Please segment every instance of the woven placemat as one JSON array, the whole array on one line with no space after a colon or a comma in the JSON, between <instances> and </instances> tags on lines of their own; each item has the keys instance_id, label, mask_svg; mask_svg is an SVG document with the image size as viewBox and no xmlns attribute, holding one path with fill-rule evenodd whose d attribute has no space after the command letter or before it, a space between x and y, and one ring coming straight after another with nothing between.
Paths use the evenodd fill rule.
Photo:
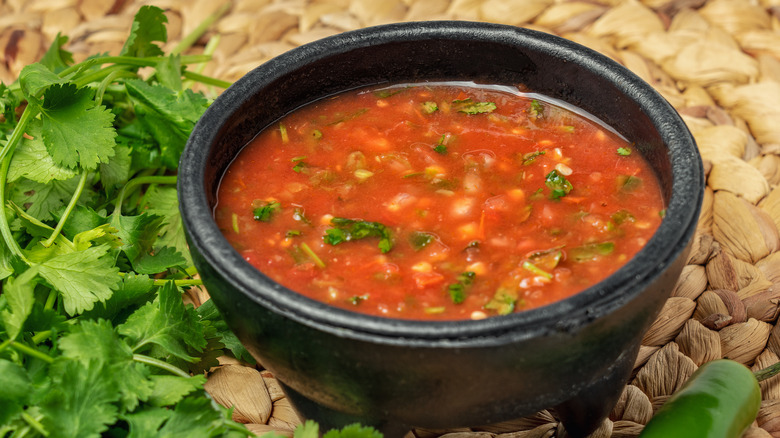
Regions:
<instances>
[{"instance_id":1,"label":"woven placemat","mask_svg":"<svg viewBox=\"0 0 780 438\"><path fill-rule=\"evenodd\" d=\"M775 189L780 181L780 0L654 0L634 1L600 0L574 1L526 0L236 0L231 3L209 0L6 0L0 3L0 80L11 82L23 66L37 60L60 31L71 37L68 47L78 60L97 52L119 52L135 13L142 4L153 4L167 10L170 47L222 7L226 12L192 49L212 53L214 59L202 73L233 81L261 63L300 44L344 31L382 23L428 19L466 19L523 26L559 35L595 49L628 67L657 89L680 112L699 144L708 178L708 186L692 253L675 290L643 341L634 372L617 406L593 437L635 437L660 405L704 362L725 356L757 369L780 360L780 329L776 326L780 304L780 190ZM234 418L258 433L273 429L286 436L300 422L270 372L224 358L222 366L212 371L206 388L219 403L235 406ZM561 424L546 410L529 417L489 427L446 431L412 430L406 437L503 437L534 438L567 436ZM757 419L744 437L780 437L780 376L762 382L763 402ZM192 299L197 305L205 296L192 292Z\"/></svg>"}]
</instances>

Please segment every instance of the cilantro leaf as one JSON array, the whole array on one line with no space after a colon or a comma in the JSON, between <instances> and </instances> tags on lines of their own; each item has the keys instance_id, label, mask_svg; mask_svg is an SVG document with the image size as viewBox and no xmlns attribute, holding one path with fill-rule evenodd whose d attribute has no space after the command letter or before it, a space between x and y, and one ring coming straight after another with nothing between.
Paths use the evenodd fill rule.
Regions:
<instances>
[{"instance_id":1,"label":"cilantro leaf","mask_svg":"<svg viewBox=\"0 0 780 438\"><path fill-rule=\"evenodd\" d=\"M88 170L95 170L99 164L107 162L114 153L115 138L116 134L113 125L114 115L101 105L96 105L92 98L93 91L86 87L78 88L72 83L51 85L44 93L44 98L41 110L43 139L55 163L72 169L78 165Z\"/></svg>"},{"instance_id":2,"label":"cilantro leaf","mask_svg":"<svg viewBox=\"0 0 780 438\"><path fill-rule=\"evenodd\" d=\"M360 424L352 424L344 427L340 430L330 430L324 434L323 438L382 438L383 436L381 433L372 427L361 426Z\"/></svg>"},{"instance_id":3,"label":"cilantro leaf","mask_svg":"<svg viewBox=\"0 0 780 438\"><path fill-rule=\"evenodd\" d=\"M80 362L85 366L89 366L91 362L100 363L109 371L111 376L122 376L114 379L114 385L121 394L121 401L124 409L132 410L142 401L146 400L152 393L152 382L148 379L149 373L145 366L133 361L133 353L128 346L120 337L110 322L105 320L91 321L86 320L77 325L73 326L68 334L60 339L59 346L64 356Z\"/></svg>"},{"instance_id":4,"label":"cilantro leaf","mask_svg":"<svg viewBox=\"0 0 780 438\"><path fill-rule=\"evenodd\" d=\"M125 254L130 262L134 262L144 255L150 253L157 238L161 226L164 220L162 216L146 213L135 216L128 216L122 215L116 216L112 216L111 222L111 226L117 229L117 234L124 244L121 249Z\"/></svg>"},{"instance_id":5,"label":"cilantro leaf","mask_svg":"<svg viewBox=\"0 0 780 438\"><path fill-rule=\"evenodd\" d=\"M565 176L556 170L552 170L545 178L545 185L551 189L551 193L550 198L554 200L558 200L562 197L567 195L573 188L572 184L565 178Z\"/></svg>"},{"instance_id":6,"label":"cilantro leaf","mask_svg":"<svg viewBox=\"0 0 780 438\"><path fill-rule=\"evenodd\" d=\"M419 251L421 250L435 239L435 235L431 233L425 232L412 232L409 238L409 241L415 251Z\"/></svg>"},{"instance_id":7,"label":"cilantro leaf","mask_svg":"<svg viewBox=\"0 0 780 438\"><path fill-rule=\"evenodd\" d=\"M14 182L11 188L11 200L15 203L26 208L27 213L38 220L47 221L53 218L52 212L56 211L66 204L75 191L79 181L79 176L66 180L53 180L45 184L22 178ZM94 192L86 187L79 199L78 205L83 205L92 201Z\"/></svg>"},{"instance_id":8,"label":"cilantro leaf","mask_svg":"<svg viewBox=\"0 0 780 438\"><path fill-rule=\"evenodd\" d=\"M158 185L149 188L144 197L145 202L144 207L146 212L163 217L163 221L158 230L158 237L153 246L156 249L167 247L175 248L184 258L187 264L191 264L191 259L183 227L181 215L178 206L178 196L175 186L166 186Z\"/></svg>"},{"instance_id":9,"label":"cilantro leaf","mask_svg":"<svg viewBox=\"0 0 780 438\"><path fill-rule=\"evenodd\" d=\"M101 163L99 166L100 179L103 187L109 193L118 186L122 185L128 181L131 175L132 157L132 149L124 145L117 145L114 150L115 154L109 158L107 162Z\"/></svg>"},{"instance_id":10,"label":"cilantro leaf","mask_svg":"<svg viewBox=\"0 0 780 438\"><path fill-rule=\"evenodd\" d=\"M45 184L53 180L67 180L73 178L77 174L75 170L63 165L57 164L49 153L44 143L42 135L42 122L37 118L31 122L27 130L28 137L25 137L15 150L8 170L8 181L13 182L23 177L33 181Z\"/></svg>"},{"instance_id":11,"label":"cilantro leaf","mask_svg":"<svg viewBox=\"0 0 780 438\"><path fill-rule=\"evenodd\" d=\"M35 103L39 102L38 98L41 93L50 87L65 81L56 74L50 69L40 63L34 63L24 67L20 73L19 78L19 82L21 90L25 98L30 102Z\"/></svg>"},{"instance_id":12,"label":"cilantro leaf","mask_svg":"<svg viewBox=\"0 0 780 438\"><path fill-rule=\"evenodd\" d=\"M163 272L170 268L185 265L188 261L175 248L167 247L162 247L153 254L143 254L137 259L133 261L133 266L136 272L143 274L155 274Z\"/></svg>"},{"instance_id":13,"label":"cilantro leaf","mask_svg":"<svg viewBox=\"0 0 780 438\"><path fill-rule=\"evenodd\" d=\"M153 300L155 289L153 280L146 275L141 275L131 272L122 278L122 282L119 284L110 298L102 302L96 303L95 307L91 310L83 313L82 317L90 319L102 318L117 323L124 322L128 316L143 305Z\"/></svg>"},{"instance_id":14,"label":"cilantro leaf","mask_svg":"<svg viewBox=\"0 0 780 438\"><path fill-rule=\"evenodd\" d=\"M69 38L58 33L50 45L47 51L41 58L39 62L53 72L57 73L66 68L73 63L72 53L62 48L67 42Z\"/></svg>"},{"instance_id":15,"label":"cilantro leaf","mask_svg":"<svg viewBox=\"0 0 780 438\"><path fill-rule=\"evenodd\" d=\"M148 401L150 405L158 407L174 405L180 401L189 394L201 389L206 381L205 375L197 375L185 378L185 377L169 375L151 375L150 379L152 383L152 392L149 397Z\"/></svg>"},{"instance_id":16,"label":"cilantro leaf","mask_svg":"<svg viewBox=\"0 0 780 438\"><path fill-rule=\"evenodd\" d=\"M24 407L29 401L30 395L33 390L32 384L26 370L20 366L6 359L0 358L0 385L3 389L0 393L0 425L6 424L18 415L22 413Z\"/></svg>"},{"instance_id":17,"label":"cilantro leaf","mask_svg":"<svg viewBox=\"0 0 780 438\"><path fill-rule=\"evenodd\" d=\"M118 327L120 334L128 337L134 352L140 352L147 346L153 344L162 347L166 352L175 357L190 362L194 362L198 359L190 355L189 347L202 352L206 346L206 341L196 311L190 306L185 308L180 293L173 282L168 282L160 288L156 300L143 306L127 318L126 322Z\"/></svg>"},{"instance_id":18,"label":"cilantro leaf","mask_svg":"<svg viewBox=\"0 0 780 438\"><path fill-rule=\"evenodd\" d=\"M269 222L274 214L281 210L281 204L275 201L271 201L260 207L253 209L253 216L254 220L264 222Z\"/></svg>"},{"instance_id":19,"label":"cilantro leaf","mask_svg":"<svg viewBox=\"0 0 780 438\"><path fill-rule=\"evenodd\" d=\"M254 357L246 350L237 337L229 328L216 307L213 301L209 299L203 303L196 309L202 320L209 321L215 329L225 347L228 348L235 358L242 360L252 365L256 364Z\"/></svg>"},{"instance_id":20,"label":"cilantro leaf","mask_svg":"<svg viewBox=\"0 0 780 438\"><path fill-rule=\"evenodd\" d=\"M66 358L60 358L52 366L52 385L46 399L40 406L40 411L43 415L41 422L52 437L70 437L99 438L109 425L117 421L118 409L114 403L119 400L120 394L113 385L115 381L107 368L97 361L90 361L85 364Z\"/></svg>"},{"instance_id":21,"label":"cilantro leaf","mask_svg":"<svg viewBox=\"0 0 780 438\"><path fill-rule=\"evenodd\" d=\"M163 51L153 42L167 42L167 31L165 25L168 21L163 10L157 6L142 6L136 14L131 28L131 32L120 52L121 55L141 57L150 57L164 55Z\"/></svg>"},{"instance_id":22,"label":"cilantro leaf","mask_svg":"<svg viewBox=\"0 0 780 438\"><path fill-rule=\"evenodd\" d=\"M211 400L205 397L193 398L195 397L188 397L179 402L173 410L173 414L155 436L160 437L168 437L173 438L185 436L191 438L209 438L213 436L220 436L226 433L225 420L222 413L214 407ZM240 430L244 427L234 422L234 426Z\"/></svg>"},{"instance_id":23,"label":"cilantro leaf","mask_svg":"<svg viewBox=\"0 0 780 438\"><path fill-rule=\"evenodd\" d=\"M37 270L34 268L30 268L20 275L16 277L9 278L3 289L3 296L6 300L9 308L0 312L0 316L6 332L10 340L14 340L21 333L24 323L32 311L35 298L34 295L34 289L36 284Z\"/></svg>"},{"instance_id":24,"label":"cilantro leaf","mask_svg":"<svg viewBox=\"0 0 780 438\"><path fill-rule=\"evenodd\" d=\"M353 240L357 240L369 237L380 237L378 247L383 254L389 252L393 245L391 232L386 226L378 222L373 222L335 217L330 220L334 228L327 229L323 239L328 244L334 245Z\"/></svg>"},{"instance_id":25,"label":"cilantro leaf","mask_svg":"<svg viewBox=\"0 0 780 438\"><path fill-rule=\"evenodd\" d=\"M630 148L626 147L618 147L616 151L618 155L624 156L628 156L631 155L632 151Z\"/></svg>"},{"instance_id":26,"label":"cilantro leaf","mask_svg":"<svg viewBox=\"0 0 780 438\"><path fill-rule=\"evenodd\" d=\"M2 139L5 133L13 130L17 121L16 110L20 103L20 92L15 92L0 81L0 139Z\"/></svg>"},{"instance_id":27,"label":"cilantro leaf","mask_svg":"<svg viewBox=\"0 0 780 438\"><path fill-rule=\"evenodd\" d=\"M92 246L82 251L59 254L49 258L38 265L40 275L61 294L65 311L70 315L78 314L86 310L91 310L97 301L104 301L111 296L113 288L117 287L120 281L118 274L119 268L115 266L113 259L108 253L109 245Z\"/></svg>"},{"instance_id":28,"label":"cilantro leaf","mask_svg":"<svg viewBox=\"0 0 780 438\"><path fill-rule=\"evenodd\" d=\"M94 229L107 224L108 220L104 215L87 206L77 205L71 212L69 217L62 230L63 234L72 238L83 232ZM56 212L57 219L61 218L63 208Z\"/></svg>"},{"instance_id":29,"label":"cilantro leaf","mask_svg":"<svg viewBox=\"0 0 780 438\"><path fill-rule=\"evenodd\" d=\"M472 284L476 275L474 271L467 271L457 275L457 282L452 284L448 285L447 290L451 300L455 304L460 304L465 301L467 288Z\"/></svg>"},{"instance_id":30,"label":"cilantro leaf","mask_svg":"<svg viewBox=\"0 0 780 438\"><path fill-rule=\"evenodd\" d=\"M176 169L178 165L178 159L193 127L208 105L207 101L204 97L189 90L177 93L169 88L159 85L151 85L141 80L132 79L125 82L126 89L134 108L136 117L158 145L162 156L162 161L169 169Z\"/></svg>"}]
</instances>

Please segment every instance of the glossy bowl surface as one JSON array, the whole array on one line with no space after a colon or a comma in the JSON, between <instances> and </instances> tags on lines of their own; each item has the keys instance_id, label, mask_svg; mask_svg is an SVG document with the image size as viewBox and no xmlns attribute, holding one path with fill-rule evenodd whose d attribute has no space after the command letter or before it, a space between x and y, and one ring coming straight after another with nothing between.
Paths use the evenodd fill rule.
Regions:
<instances>
[{"instance_id":1,"label":"glossy bowl surface","mask_svg":"<svg viewBox=\"0 0 780 438\"><path fill-rule=\"evenodd\" d=\"M283 383L288 396L304 416L312 417L327 427L358 421L375 425L391 436L411 426L432 427L473 426L511 419L545 408L555 407L571 434L583 435L594 429L613 407L630 373L642 337L670 293L683 266L699 213L704 187L702 165L693 138L674 109L646 83L610 59L570 41L540 32L486 23L440 21L393 24L344 33L291 50L251 71L217 98L193 130L179 165L180 208L194 260L217 307L249 351ZM528 311L476 321L424 322L373 317L338 309L309 299L275 283L244 261L223 237L211 216L220 177L240 149L264 128L303 104L346 90L380 83L429 80L469 80L488 83L520 85L582 108L607 123L631 141L657 172L667 205L666 217L646 247L614 275L568 299Z\"/></svg>"}]
</instances>

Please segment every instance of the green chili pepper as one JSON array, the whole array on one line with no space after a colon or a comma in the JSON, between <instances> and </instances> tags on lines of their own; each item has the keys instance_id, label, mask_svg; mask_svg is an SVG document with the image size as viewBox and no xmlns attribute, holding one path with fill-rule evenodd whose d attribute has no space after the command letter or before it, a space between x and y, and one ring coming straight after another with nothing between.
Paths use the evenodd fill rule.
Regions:
<instances>
[{"instance_id":1,"label":"green chili pepper","mask_svg":"<svg viewBox=\"0 0 780 438\"><path fill-rule=\"evenodd\" d=\"M739 438L755 419L761 403L761 394L757 378L766 378L760 375L765 369L755 374L742 364L728 359L720 359L703 364L676 393L671 396L648 423L639 438L673 438L677 437L694 438Z\"/></svg>"}]
</instances>

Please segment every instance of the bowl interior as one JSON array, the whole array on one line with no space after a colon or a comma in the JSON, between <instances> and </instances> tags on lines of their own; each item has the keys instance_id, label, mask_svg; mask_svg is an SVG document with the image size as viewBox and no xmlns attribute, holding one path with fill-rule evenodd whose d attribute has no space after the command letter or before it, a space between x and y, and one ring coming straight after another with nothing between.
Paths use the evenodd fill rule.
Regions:
<instances>
[{"instance_id":1,"label":"bowl interior","mask_svg":"<svg viewBox=\"0 0 780 438\"><path fill-rule=\"evenodd\" d=\"M180 205L190 242L211 266L231 281L237 291L266 307L308 324L331 330L347 331L358 336L374 336L389 339L400 336L418 339L456 339L466 335L505 334L524 336L559 325L563 314L575 326L611 311L637 294L683 252L694 231L703 190L703 172L694 141L674 109L647 84L608 58L561 38L524 29L484 23L454 22L421 22L389 25L350 32L302 46L266 63L239 80L214 102L195 128L182 157L180 168ZM221 175L234 157L260 130L302 105L335 93L368 85L429 80L469 80L479 83L518 85L577 106L601 119L629 140L651 164L660 181L667 208L664 221L647 246L624 267L604 281L568 299L541 308L480 321L429 322L388 319L357 314L315 302L278 285L244 262L221 235L211 216Z\"/></svg>"}]
</instances>

